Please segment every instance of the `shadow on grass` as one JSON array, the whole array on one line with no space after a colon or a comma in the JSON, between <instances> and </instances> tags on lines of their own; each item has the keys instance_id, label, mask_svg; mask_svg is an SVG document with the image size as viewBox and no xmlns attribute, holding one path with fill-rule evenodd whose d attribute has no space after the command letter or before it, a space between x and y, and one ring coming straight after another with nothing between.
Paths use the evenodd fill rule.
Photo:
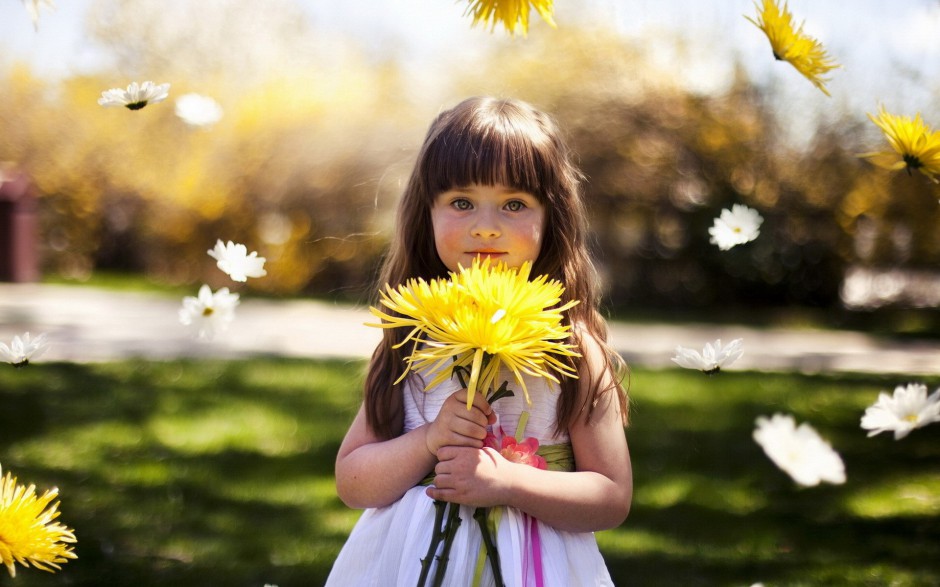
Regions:
<instances>
[{"instance_id":1,"label":"shadow on grass","mask_svg":"<svg viewBox=\"0 0 940 587\"><path fill-rule=\"evenodd\" d=\"M62 521L76 531L78 558L53 575L22 567L15 580L18 585L208 585L321 584L357 516L335 497L332 465L343 434L358 406L362 363L265 360L240 362L132 362L94 365L44 364L0 374L0 395L6 408L0 412L0 464L24 482L60 488Z\"/></svg>"},{"instance_id":2,"label":"shadow on grass","mask_svg":"<svg viewBox=\"0 0 940 587\"><path fill-rule=\"evenodd\" d=\"M320 586L359 513L348 509L335 496L333 464L339 443L358 406L363 362L258 359L238 362L216 361L124 362L93 365L40 364L19 370L0 370L0 464L24 482L60 489L62 521L76 530L78 558L53 575L21 567L13 583L27 587L57 585L100 586ZM900 383L875 376L839 377L726 372L712 379L690 371L637 371L633 378L634 421L628 431L637 480L631 517L619 529L598 533L598 540L617 585L747 586L762 580L766 585L940 585L940 459L939 426L918 430L899 443L884 435L868 439L858 425L862 411L884 390ZM771 463L751 439L756 416L787 412L817 428L845 458L848 476L846 485L799 488Z\"/></svg>"},{"instance_id":3,"label":"shadow on grass","mask_svg":"<svg viewBox=\"0 0 940 587\"><path fill-rule=\"evenodd\" d=\"M790 374L726 373L710 378L691 371L640 372L633 380L634 422L628 430L635 473L635 497L632 515L622 527L598 536L616 582L625 585L809 585L940 585L940 451L938 427L917 430L900 443L885 435L869 439L858 423L865 408L876 400L878 392L902 383L877 376L815 376ZM844 485L801 488L775 467L751 437L757 417L778 412L792 414L798 422L810 422L845 460L848 480Z\"/></svg>"}]
</instances>

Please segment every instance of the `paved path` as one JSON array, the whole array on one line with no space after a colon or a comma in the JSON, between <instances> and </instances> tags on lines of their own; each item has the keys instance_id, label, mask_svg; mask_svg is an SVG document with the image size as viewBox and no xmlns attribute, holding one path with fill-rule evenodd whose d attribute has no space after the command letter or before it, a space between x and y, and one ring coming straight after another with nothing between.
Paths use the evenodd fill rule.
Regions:
<instances>
[{"instance_id":1,"label":"paved path","mask_svg":"<svg viewBox=\"0 0 940 587\"><path fill-rule=\"evenodd\" d=\"M9 344L13 336L28 331L35 335L46 331L51 348L39 360L90 362L136 357L154 359L265 356L359 358L367 357L378 340L379 330L362 325L371 318L366 308L344 306L309 300L274 301L244 297L230 329L210 343L193 340L177 318L181 300L160 294L121 292L78 286L0 283L0 341ZM793 370L807 372L875 372L892 373L909 377L940 374L940 341L896 341L848 331L817 331L790 329L761 329L732 325L721 326L700 324L667 325L617 323L611 324L611 341L631 365L653 367L670 366L677 345L701 349L705 342L720 338L725 342L742 337L745 353L730 369Z\"/></svg>"}]
</instances>

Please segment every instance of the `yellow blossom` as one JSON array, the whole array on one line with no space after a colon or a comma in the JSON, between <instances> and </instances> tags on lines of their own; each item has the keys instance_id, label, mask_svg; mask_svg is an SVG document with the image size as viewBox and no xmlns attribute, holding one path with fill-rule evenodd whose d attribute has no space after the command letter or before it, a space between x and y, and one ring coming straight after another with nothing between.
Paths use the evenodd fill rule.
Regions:
<instances>
[{"instance_id":1,"label":"yellow blossom","mask_svg":"<svg viewBox=\"0 0 940 587\"><path fill-rule=\"evenodd\" d=\"M490 391L502 365L512 372L529 400L523 374L559 381L555 374L576 377L574 370L564 359L579 356L573 345L566 343L571 327L563 323L563 312L578 303L574 300L557 308L564 290L562 284L543 275L530 281L531 264L527 262L517 269L511 269L500 263L493 267L488 259L451 273L449 279L436 279L429 282L414 278L398 288L387 286L381 293L381 303L392 312L386 313L374 307L369 310L384 322L369 325L384 328L406 327L411 329L401 345L413 339L416 343L408 361L410 371L436 371L436 376L427 384L428 389L449 378L456 368L471 372L468 387L468 410L477 390Z\"/></svg>"},{"instance_id":2,"label":"yellow blossom","mask_svg":"<svg viewBox=\"0 0 940 587\"><path fill-rule=\"evenodd\" d=\"M780 9L776 0L763 0L763 8L755 4L758 9L757 21L745 15L745 17L766 33L771 44L774 57L778 60L787 61L824 93L830 95L825 86L826 79L822 77L830 71L841 66L829 57L821 43L815 39L803 33L803 24L794 27L792 14L788 11L786 2Z\"/></svg>"},{"instance_id":3,"label":"yellow blossom","mask_svg":"<svg viewBox=\"0 0 940 587\"><path fill-rule=\"evenodd\" d=\"M907 168L909 174L916 169L936 183L940 174L940 131L934 131L924 123L919 112L913 119L907 116L890 115L881 105L878 118L868 114L869 118L881 129L894 151L874 152L861 154L858 156L869 159L874 164L884 168L895 170Z\"/></svg>"},{"instance_id":4,"label":"yellow blossom","mask_svg":"<svg viewBox=\"0 0 940 587\"><path fill-rule=\"evenodd\" d=\"M535 8L545 22L554 28L556 25L553 19L553 0L469 0L469 5L465 14L473 14L473 26L481 22L490 24L491 31L495 27L497 22L502 22L508 32L513 35L520 31L524 36L528 33L530 5Z\"/></svg>"},{"instance_id":5,"label":"yellow blossom","mask_svg":"<svg viewBox=\"0 0 940 587\"><path fill-rule=\"evenodd\" d=\"M76 558L72 547L65 544L77 542L73 531L54 520L59 516L58 503L50 504L58 495L57 489L48 490L40 497L36 495L34 484L27 487L18 484L8 471L5 477L0 478L0 562L6 566L11 576L15 576L15 562L25 567L32 566L48 572L61 569L60 564Z\"/></svg>"}]
</instances>

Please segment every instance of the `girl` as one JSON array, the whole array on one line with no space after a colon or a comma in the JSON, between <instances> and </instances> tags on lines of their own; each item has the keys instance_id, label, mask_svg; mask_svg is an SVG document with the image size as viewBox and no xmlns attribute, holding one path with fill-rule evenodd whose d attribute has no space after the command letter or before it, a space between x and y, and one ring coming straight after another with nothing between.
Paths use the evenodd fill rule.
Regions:
<instances>
[{"instance_id":1,"label":"girl","mask_svg":"<svg viewBox=\"0 0 940 587\"><path fill-rule=\"evenodd\" d=\"M515 267L532 261L532 275L546 275L565 284L565 301L580 300L566 315L572 326L571 339L583 356L574 363L580 378L562 377L560 385L541 378L526 379L532 405L519 393L489 405L483 393L475 394L471 410L466 409L467 391L455 378L425 392L429 374L411 374L397 385L411 347L396 348L409 329L386 329L368 367L363 403L339 450L335 469L339 496L349 507L366 508L335 563L327 585L417 585L435 525L435 500L460 504L460 518L442 584L451 586L494 585L490 564L481 565L482 534L473 517L476 508L497 506L493 532L504 585L587 586L612 585L592 532L621 525L628 514L632 497L632 471L624 430L628 405L619 375L623 360L606 345L607 325L599 313L595 270L587 252L585 216L577 171L552 119L524 102L473 97L440 114L430 127L398 209L398 229L380 279L394 288L412 278L444 278L482 256ZM497 425L511 435L524 420L523 437L535 437L541 445L562 445L570 458L546 470L508 460L484 444L484 437ZM435 475L431 486L420 484L432 471ZM507 370L496 381L513 380Z\"/></svg>"}]
</instances>

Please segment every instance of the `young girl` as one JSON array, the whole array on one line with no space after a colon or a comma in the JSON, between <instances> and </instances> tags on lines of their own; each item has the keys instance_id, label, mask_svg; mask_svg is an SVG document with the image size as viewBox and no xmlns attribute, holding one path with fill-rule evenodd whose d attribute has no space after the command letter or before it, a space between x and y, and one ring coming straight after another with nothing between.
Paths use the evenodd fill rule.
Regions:
<instances>
[{"instance_id":1,"label":"young girl","mask_svg":"<svg viewBox=\"0 0 940 587\"><path fill-rule=\"evenodd\" d=\"M435 526L435 500L459 504L460 522L449 554L443 586L495 585L491 564L483 564L482 532L472 516L478 507L493 507L494 541L506 587L612 585L592 532L618 526L627 518L632 497L632 471L625 435L627 400L620 383L622 360L607 346L607 324L599 314L596 275L587 250L585 217L579 183L581 178L552 118L521 101L474 97L439 115L431 126L399 206L398 229L380 279L394 288L411 278L440 279L482 257L517 267L530 260L533 276L548 275L566 287L563 301L580 300L566 315L572 326L571 341L583 356L574 362L579 378L562 377L560 385L541 378L526 379L531 405L519 391L488 405L484 393L475 393L471 410L466 409L467 391L455 377L425 392L433 374L409 374L399 385L411 347L396 348L409 329L386 328L368 368L363 403L339 450L336 465L337 491L344 504L365 509L334 565L327 586L417 586ZM535 437L543 448L562 446L568 457L545 470L508 460L483 443L488 431L497 427L512 436L521 419L525 425L518 438ZM507 370L496 381L515 380ZM421 482L434 472L430 486Z\"/></svg>"}]
</instances>

